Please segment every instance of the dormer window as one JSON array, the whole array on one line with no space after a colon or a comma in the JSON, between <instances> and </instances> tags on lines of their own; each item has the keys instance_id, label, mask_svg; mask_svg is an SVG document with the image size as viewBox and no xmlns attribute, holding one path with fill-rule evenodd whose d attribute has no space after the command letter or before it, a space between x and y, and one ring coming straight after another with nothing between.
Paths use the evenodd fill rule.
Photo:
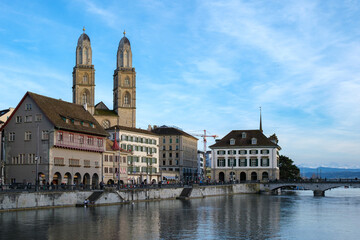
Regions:
<instances>
[{"instance_id":1,"label":"dormer window","mask_svg":"<svg viewBox=\"0 0 360 240\"><path fill-rule=\"evenodd\" d=\"M236 139L232 138L230 140L230 145L235 145L235 140Z\"/></svg>"},{"instance_id":2,"label":"dormer window","mask_svg":"<svg viewBox=\"0 0 360 240\"><path fill-rule=\"evenodd\" d=\"M244 131L242 134L242 138L246 138L246 133Z\"/></svg>"},{"instance_id":3,"label":"dormer window","mask_svg":"<svg viewBox=\"0 0 360 240\"><path fill-rule=\"evenodd\" d=\"M252 138L251 140L251 144L254 145L258 144L257 143L257 139L256 138Z\"/></svg>"}]
</instances>

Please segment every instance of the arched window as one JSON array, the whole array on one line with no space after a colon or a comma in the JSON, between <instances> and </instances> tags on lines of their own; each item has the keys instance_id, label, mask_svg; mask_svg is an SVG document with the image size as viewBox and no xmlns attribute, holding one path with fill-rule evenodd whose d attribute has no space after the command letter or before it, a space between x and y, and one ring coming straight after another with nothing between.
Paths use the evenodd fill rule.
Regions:
<instances>
[{"instance_id":1,"label":"arched window","mask_svg":"<svg viewBox=\"0 0 360 240\"><path fill-rule=\"evenodd\" d=\"M130 103L130 94L127 92L126 91L124 98L124 104L129 105Z\"/></svg>"},{"instance_id":2,"label":"arched window","mask_svg":"<svg viewBox=\"0 0 360 240\"><path fill-rule=\"evenodd\" d=\"M84 64L88 64L88 50L89 49L85 48L85 53L84 60Z\"/></svg>"},{"instance_id":3,"label":"arched window","mask_svg":"<svg viewBox=\"0 0 360 240\"><path fill-rule=\"evenodd\" d=\"M82 64L82 48L79 48L79 53L78 60L79 64Z\"/></svg>"},{"instance_id":4,"label":"arched window","mask_svg":"<svg viewBox=\"0 0 360 240\"><path fill-rule=\"evenodd\" d=\"M127 86L131 85L130 84L130 80L129 77L126 77L124 81L124 85Z\"/></svg>"},{"instance_id":5,"label":"arched window","mask_svg":"<svg viewBox=\"0 0 360 240\"><path fill-rule=\"evenodd\" d=\"M128 55L126 50L124 53L124 60L123 65L124 67L128 67Z\"/></svg>"},{"instance_id":6,"label":"arched window","mask_svg":"<svg viewBox=\"0 0 360 240\"><path fill-rule=\"evenodd\" d=\"M86 73L83 77L83 84L88 84L88 76Z\"/></svg>"},{"instance_id":7,"label":"arched window","mask_svg":"<svg viewBox=\"0 0 360 240\"><path fill-rule=\"evenodd\" d=\"M87 103L88 99L87 93L85 91L82 95L82 104L83 104Z\"/></svg>"}]
</instances>

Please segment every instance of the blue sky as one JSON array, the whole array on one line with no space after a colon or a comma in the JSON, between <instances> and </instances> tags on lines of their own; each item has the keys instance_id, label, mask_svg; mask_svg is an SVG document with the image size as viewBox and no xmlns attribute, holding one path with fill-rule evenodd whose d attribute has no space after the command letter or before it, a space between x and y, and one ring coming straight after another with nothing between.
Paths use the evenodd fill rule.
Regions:
<instances>
[{"instance_id":1,"label":"blue sky","mask_svg":"<svg viewBox=\"0 0 360 240\"><path fill-rule=\"evenodd\" d=\"M137 73L137 127L146 128L148 124L157 125L175 125L190 133L200 133L203 129L222 137L232 130L259 128L259 107L262 107L264 133L268 136L276 132L282 149L281 153L293 159L297 165L304 166L360 167L360 2L351 0L337 1L208 1L30 1L8 1L0 0L0 109L16 106L27 90L72 102L72 70L75 64L75 47L84 25L91 40L95 70L96 102L103 101L108 107L112 107L112 76L115 68L117 47L125 28L132 47L133 63ZM202 149L201 139L198 147ZM215 142L209 139L209 144Z\"/></svg>"}]
</instances>

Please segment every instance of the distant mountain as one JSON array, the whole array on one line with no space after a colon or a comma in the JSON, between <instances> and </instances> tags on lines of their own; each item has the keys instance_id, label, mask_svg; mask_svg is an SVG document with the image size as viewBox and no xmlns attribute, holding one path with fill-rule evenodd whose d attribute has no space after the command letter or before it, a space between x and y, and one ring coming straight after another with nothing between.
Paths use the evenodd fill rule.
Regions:
<instances>
[{"instance_id":1,"label":"distant mountain","mask_svg":"<svg viewBox=\"0 0 360 240\"><path fill-rule=\"evenodd\" d=\"M354 169L334 168L323 167L315 168L299 167L301 175L301 177L311 178L314 177L331 179L338 178L349 178L353 179L357 178L360 179L360 169Z\"/></svg>"}]
</instances>

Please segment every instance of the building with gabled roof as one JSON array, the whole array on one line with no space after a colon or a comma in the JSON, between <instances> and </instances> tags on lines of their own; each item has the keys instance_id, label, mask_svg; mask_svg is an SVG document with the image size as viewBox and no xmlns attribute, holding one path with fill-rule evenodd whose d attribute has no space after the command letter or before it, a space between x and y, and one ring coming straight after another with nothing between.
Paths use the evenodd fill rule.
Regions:
<instances>
[{"instance_id":1,"label":"building with gabled roof","mask_svg":"<svg viewBox=\"0 0 360 240\"><path fill-rule=\"evenodd\" d=\"M2 157L5 163L5 183L31 183L35 184L37 178L40 185L49 182L57 185L62 184L80 184L97 186L100 183L102 154L105 150L105 141L108 134L100 125L92 115L81 105L71 103L51 98L30 92L27 92L0 131L2 131L4 143L2 147L3 154Z\"/></svg>"},{"instance_id":2,"label":"building with gabled roof","mask_svg":"<svg viewBox=\"0 0 360 240\"><path fill-rule=\"evenodd\" d=\"M232 181L238 181L242 182L247 181L270 180L279 179L279 155L278 153L280 149L277 138L275 134L268 138L263 133L260 124L260 130L233 130L221 139L217 140L215 144L211 145L213 159L212 164L212 179L223 182Z\"/></svg>"}]
</instances>

